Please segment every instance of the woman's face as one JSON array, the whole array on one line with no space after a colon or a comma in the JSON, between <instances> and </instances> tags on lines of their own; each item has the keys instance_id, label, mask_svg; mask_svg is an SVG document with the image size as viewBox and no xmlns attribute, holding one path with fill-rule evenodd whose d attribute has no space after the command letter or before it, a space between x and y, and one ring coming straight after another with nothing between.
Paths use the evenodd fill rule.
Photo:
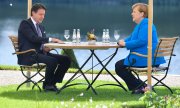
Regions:
<instances>
[{"instance_id":1,"label":"woman's face","mask_svg":"<svg viewBox=\"0 0 180 108\"><path fill-rule=\"evenodd\" d=\"M144 17L143 18L144 13L143 12L139 12L138 7L139 6L135 7L132 11L132 14L131 12L133 22L137 23L138 25L140 22Z\"/></svg>"}]
</instances>

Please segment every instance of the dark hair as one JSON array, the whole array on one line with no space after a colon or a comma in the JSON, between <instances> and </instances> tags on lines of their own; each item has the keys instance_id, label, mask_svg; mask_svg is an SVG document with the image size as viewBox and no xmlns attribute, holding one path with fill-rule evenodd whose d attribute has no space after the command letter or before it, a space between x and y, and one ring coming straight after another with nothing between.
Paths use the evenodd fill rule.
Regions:
<instances>
[{"instance_id":1,"label":"dark hair","mask_svg":"<svg viewBox=\"0 0 180 108\"><path fill-rule=\"evenodd\" d=\"M37 3L33 5L31 9L31 15L32 17L32 12L36 12L35 13L40 9L42 9L46 10L46 8L43 4Z\"/></svg>"}]
</instances>

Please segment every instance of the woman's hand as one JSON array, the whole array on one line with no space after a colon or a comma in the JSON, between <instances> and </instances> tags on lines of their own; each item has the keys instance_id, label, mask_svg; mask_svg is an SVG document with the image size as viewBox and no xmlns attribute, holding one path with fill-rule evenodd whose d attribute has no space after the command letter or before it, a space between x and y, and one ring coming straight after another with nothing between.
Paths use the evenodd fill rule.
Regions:
<instances>
[{"instance_id":1,"label":"woman's hand","mask_svg":"<svg viewBox=\"0 0 180 108\"><path fill-rule=\"evenodd\" d=\"M119 46L124 47L125 45L125 44L124 40L121 40L118 42Z\"/></svg>"}]
</instances>

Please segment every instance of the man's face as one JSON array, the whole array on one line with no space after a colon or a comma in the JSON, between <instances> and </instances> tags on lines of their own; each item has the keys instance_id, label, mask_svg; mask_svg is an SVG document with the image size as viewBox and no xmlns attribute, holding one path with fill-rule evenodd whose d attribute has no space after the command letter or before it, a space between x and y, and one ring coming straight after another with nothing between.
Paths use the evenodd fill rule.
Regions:
<instances>
[{"instance_id":1,"label":"man's face","mask_svg":"<svg viewBox=\"0 0 180 108\"><path fill-rule=\"evenodd\" d=\"M42 23L43 20L45 15L45 10L43 9L38 9L38 11L36 12L33 11L32 14L33 19L38 23Z\"/></svg>"}]
</instances>

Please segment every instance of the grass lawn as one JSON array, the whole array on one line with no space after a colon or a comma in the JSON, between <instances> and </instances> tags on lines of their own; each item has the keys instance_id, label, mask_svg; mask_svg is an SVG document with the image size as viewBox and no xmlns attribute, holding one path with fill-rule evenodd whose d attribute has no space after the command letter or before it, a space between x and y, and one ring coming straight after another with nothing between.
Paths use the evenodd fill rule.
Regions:
<instances>
[{"instance_id":1,"label":"grass lawn","mask_svg":"<svg viewBox=\"0 0 180 108\"><path fill-rule=\"evenodd\" d=\"M123 104L127 104L130 108L144 108L144 106L143 102L139 101L139 98L143 95L133 95L129 92L124 92L121 88L112 86L105 86L97 88L96 89L98 95L92 94L94 93L90 90L86 91L85 90L87 86L85 85L80 85L64 89L60 94L56 94L53 92L39 92L37 88L34 90L30 90L32 89L25 86L24 86L18 91L16 91L16 89L17 85L12 85L8 86L0 86L0 108L121 108L122 103ZM171 93L166 89L163 88L165 87L160 87L156 89L159 96L163 96ZM104 81L97 81L94 86L97 84L102 84L107 82ZM173 91L177 90L175 89L180 89L180 87L178 88L173 88ZM83 80L77 80L76 81L80 82ZM61 83L58 87L62 86L62 84ZM66 81L62 82L65 83Z\"/></svg>"}]
</instances>

